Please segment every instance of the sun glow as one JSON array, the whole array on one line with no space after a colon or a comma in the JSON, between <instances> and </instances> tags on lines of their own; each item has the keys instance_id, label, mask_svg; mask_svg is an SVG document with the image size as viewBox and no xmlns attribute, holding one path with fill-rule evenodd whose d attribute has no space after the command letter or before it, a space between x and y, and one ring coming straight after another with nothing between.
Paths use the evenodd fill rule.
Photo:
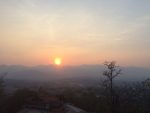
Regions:
<instances>
[{"instance_id":1,"label":"sun glow","mask_svg":"<svg viewBox=\"0 0 150 113\"><path fill-rule=\"evenodd\" d=\"M58 66L61 65L62 61L61 62L61 58L58 57L54 59L54 64Z\"/></svg>"}]
</instances>

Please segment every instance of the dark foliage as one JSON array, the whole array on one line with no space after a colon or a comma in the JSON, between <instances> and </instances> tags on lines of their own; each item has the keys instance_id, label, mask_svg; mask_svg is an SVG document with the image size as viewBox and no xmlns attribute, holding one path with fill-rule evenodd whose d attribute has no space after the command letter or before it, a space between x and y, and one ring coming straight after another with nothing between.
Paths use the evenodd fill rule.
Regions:
<instances>
[{"instance_id":1,"label":"dark foliage","mask_svg":"<svg viewBox=\"0 0 150 113\"><path fill-rule=\"evenodd\" d=\"M124 84L114 85L114 83L113 79L120 74L121 70L117 70L118 68L113 62L113 66L105 65L109 68L104 73L104 74L108 79L109 80L102 83L98 86L86 88L73 88L67 89L66 87L62 93L63 101L74 105L89 112L102 113L112 113L112 98L113 97L115 104L113 104L113 106L115 109L115 113L150 113L150 79L148 79L142 82L138 82L130 84ZM44 91L46 90L41 88L37 91L35 91L27 89L19 89L15 91L12 95L9 95L5 94L4 89L4 85L3 78L0 78L0 113L16 113L25 105L34 100L38 100L39 91L46 95L49 93L49 91ZM57 92L56 90L50 91L53 92ZM111 92L113 89L113 93Z\"/></svg>"}]
</instances>

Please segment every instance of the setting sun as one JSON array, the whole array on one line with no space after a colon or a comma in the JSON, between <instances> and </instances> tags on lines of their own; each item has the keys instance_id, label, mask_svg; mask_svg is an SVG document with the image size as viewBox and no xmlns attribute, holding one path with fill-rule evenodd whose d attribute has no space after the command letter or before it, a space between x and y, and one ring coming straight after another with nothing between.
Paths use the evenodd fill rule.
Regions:
<instances>
[{"instance_id":1,"label":"setting sun","mask_svg":"<svg viewBox=\"0 0 150 113\"><path fill-rule=\"evenodd\" d=\"M61 65L61 58L58 58L58 57L54 59L54 60L55 65L59 65L57 66Z\"/></svg>"}]
</instances>

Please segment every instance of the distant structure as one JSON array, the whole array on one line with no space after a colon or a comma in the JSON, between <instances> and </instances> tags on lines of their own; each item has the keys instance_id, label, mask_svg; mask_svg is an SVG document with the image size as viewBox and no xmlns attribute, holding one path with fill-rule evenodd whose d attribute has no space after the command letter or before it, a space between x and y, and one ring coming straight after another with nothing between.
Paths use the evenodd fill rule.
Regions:
<instances>
[{"instance_id":1,"label":"distant structure","mask_svg":"<svg viewBox=\"0 0 150 113\"><path fill-rule=\"evenodd\" d=\"M40 95L38 100L35 100L28 102L28 104L23 107L18 113L86 113L85 111L70 104L66 104L64 101L64 99L62 95L52 96Z\"/></svg>"},{"instance_id":2,"label":"distant structure","mask_svg":"<svg viewBox=\"0 0 150 113\"><path fill-rule=\"evenodd\" d=\"M65 108L67 109L67 113L87 113L87 112L81 109L69 104L65 104Z\"/></svg>"},{"instance_id":3,"label":"distant structure","mask_svg":"<svg viewBox=\"0 0 150 113\"><path fill-rule=\"evenodd\" d=\"M56 109L58 110L55 109L54 111L50 111L46 108L42 107L43 106L36 108L38 107L28 107L23 109L18 112L19 113L88 113L83 110L74 106L69 104L65 104L64 107L63 111L62 109Z\"/></svg>"}]
</instances>

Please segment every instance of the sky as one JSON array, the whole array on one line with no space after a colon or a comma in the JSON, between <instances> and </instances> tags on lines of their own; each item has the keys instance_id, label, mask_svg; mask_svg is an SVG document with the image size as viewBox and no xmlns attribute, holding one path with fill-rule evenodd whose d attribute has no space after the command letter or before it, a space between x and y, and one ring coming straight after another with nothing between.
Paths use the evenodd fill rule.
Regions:
<instances>
[{"instance_id":1,"label":"sky","mask_svg":"<svg viewBox=\"0 0 150 113\"><path fill-rule=\"evenodd\" d=\"M7 64L12 65L16 64L27 65L52 64L55 57L61 57L63 65L70 65L93 64L101 64L105 61L109 61L113 60L117 61L120 65L129 66L146 67L150 68L150 61L149 63L150 53L150 1L148 0L0 0L0 64Z\"/></svg>"}]
</instances>

